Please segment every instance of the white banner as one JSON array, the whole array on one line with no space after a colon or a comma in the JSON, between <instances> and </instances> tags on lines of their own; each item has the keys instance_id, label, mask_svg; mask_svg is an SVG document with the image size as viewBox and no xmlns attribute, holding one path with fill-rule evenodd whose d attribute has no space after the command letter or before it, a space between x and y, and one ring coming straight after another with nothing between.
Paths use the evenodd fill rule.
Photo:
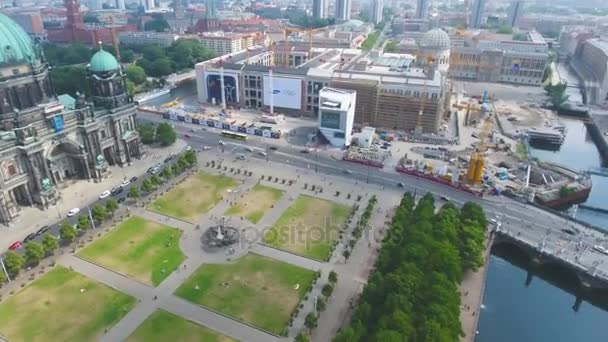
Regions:
<instances>
[{"instance_id":1,"label":"white banner","mask_svg":"<svg viewBox=\"0 0 608 342\"><path fill-rule=\"evenodd\" d=\"M238 126L236 125L231 125L230 128L230 130L234 132L238 132Z\"/></svg>"},{"instance_id":2,"label":"white banner","mask_svg":"<svg viewBox=\"0 0 608 342\"><path fill-rule=\"evenodd\" d=\"M246 132L249 134L253 134L251 135L255 134L255 127L247 127Z\"/></svg>"},{"instance_id":3,"label":"white banner","mask_svg":"<svg viewBox=\"0 0 608 342\"><path fill-rule=\"evenodd\" d=\"M301 109L302 95L302 80L297 78L276 77L272 77L272 90L271 87L271 80L269 76L264 76L263 81L263 87L264 91L263 100L263 104L269 106L272 98L274 107L295 109Z\"/></svg>"},{"instance_id":4,"label":"white banner","mask_svg":"<svg viewBox=\"0 0 608 342\"><path fill-rule=\"evenodd\" d=\"M272 137L271 136L271 131L269 130L263 130L262 132L262 136L268 138Z\"/></svg>"},{"instance_id":5,"label":"white banner","mask_svg":"<svg viewBox=\"0 0 608 342\"><path fill-rule=\"evenodd\" d=\"M222 126L222 123L218 121L217 120L214 124L215 128L220 128L221 130Z\"/></svg>"}]
</instances>

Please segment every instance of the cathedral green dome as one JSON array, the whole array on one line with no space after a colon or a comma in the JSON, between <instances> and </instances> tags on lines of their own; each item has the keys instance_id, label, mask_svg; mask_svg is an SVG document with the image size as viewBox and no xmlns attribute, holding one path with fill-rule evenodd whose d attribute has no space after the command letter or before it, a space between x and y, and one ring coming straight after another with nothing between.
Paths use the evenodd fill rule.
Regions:
<instances>
[{"instance_id":1,"label":"cathedral green dome","mask_svg":"<svg viewBox=\"0 0 608 342\"><path fill-rule=\"evenodd\" d=\"M118 62L114 56L110 53L100 48L100 50L93 55L89 64L89 69L94 72L104 72L118 70L120 66Z\"/></svg>"},{"instance_id":2,"label":"cathedral green dome","mask_svg":"<svg viewBox=\"0 0 608 342\"><path fill-rule=\"evenodd\" d=\"M40 56L32 40L24 30L15 22L4 14L0 13L0 66L5 65L13 65L27 63L33 64Z\"/></svg>"}]
</instances>

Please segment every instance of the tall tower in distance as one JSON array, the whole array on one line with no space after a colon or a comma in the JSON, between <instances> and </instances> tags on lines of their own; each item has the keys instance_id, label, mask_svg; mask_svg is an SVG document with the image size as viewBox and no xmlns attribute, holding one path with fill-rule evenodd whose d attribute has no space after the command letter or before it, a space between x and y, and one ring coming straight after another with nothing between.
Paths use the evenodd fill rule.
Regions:
<instances>
[{"instance_id":1,"label":"tall tower in distance","mask_svg":"<svg viewBox=\"0 0 608 342\"><path fill-rule=\"evenodd\" d=\"M327 0L313 0L313 17L322 19L327 18L328 6Z\"/></svg>"},{"instance_id":2,"label":"tall tower in distance","mask_svg":"<svg viewBox=\"0 0 608 342\"><path fill-rule=\"evenodd\" d=\"M430 0L417 0L416 14L415 17L417 19L428 19L429 16Z\"/></svg>"},{"instance_id":3,"label":"tall tower in distance","mask_svg":"<svg viewBox=\"0 0 608 342\"><path fill-rule=\"evenodd\" d=\"M372 13L372 22L375 24L379 24L383 19L383 0L373 0Z\"/></svg>"},{"instance_id":4,"label":"tall tower in distance","mask_svg":"<svg viewBox=\"0 0 608 342\"><path fill-rule=\"evenodd\" d=\"M336 20L343 21L347 21L351 19L352 0L336 0L336 9L335 14Z\"/></svg>"},{"instance_id":5,"label":"tall tower in distance","mask_svg":"<svg viewBox=\"0 0 608 342\"><path fill-rule=\"evenodd\" d=\"M480 28L483 23L484 23L485 19L485 12L486 0L474 0L473 5L471 9L469 24L470 28Z\"/></svg>"},{"instance_id":6,"label":"tall tower in distance","mask_svg":"<svg viewBox=\"0 0 608 342\"><path fill-rule=\"evenodd\" d=\"M519 0L515 0L510 3L510 4L508 12L508 20L507 24L511 27L518 27L519 21L523 13L524 1Z\"/></svg>"}]
</instances>

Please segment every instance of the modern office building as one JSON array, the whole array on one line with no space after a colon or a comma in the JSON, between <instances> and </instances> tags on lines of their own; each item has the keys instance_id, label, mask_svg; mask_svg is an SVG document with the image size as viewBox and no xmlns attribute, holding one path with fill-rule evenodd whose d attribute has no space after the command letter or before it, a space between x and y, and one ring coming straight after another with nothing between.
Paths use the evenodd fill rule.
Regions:
<instances>
[{"instance_id":1,"label":"modern office building","mask_svg":"<svg viewBox=\"0 0 608 342\"><path fill-rule=\"evenodd\" d=\"M320 132L331 145L339 147L350 146L352 138L352 134L355 114L356 100L356 91L352 90L340 89L325 87L319 93L319 112L318 119Z\"/></svg>"},{"instance_id":2,"label":"modern office building","mask_svg":"<svg viewBox=\"0 0 608 342\"><path fill-rule=\"evenodd\" d=\"M372 14L371 12L372 17L372 21L374 24L378 24L382 22L383 20L383 0L372 0Z\"/></svg>"},{"instance_id":3,"label":"modern office building","mask_svg":"<svg viewBox=\"0 0 608 342\"><path fill-rule=\"evenodd\" d=\"M61 197L61 189L72 179L99 179L108 175L108 165L125 165L141 155L139 137L136 128L136 107L126 89L126 83L121 66L111 54L103 50L96 51L87 67L87 76L92 96L86 100L82 94L76 100L66 95L56 97L49 77L49 67L39 46L13 21L0 13L0 45L4 47L0 52L0 222L9 223L18 216L22 206L36 205L46 209Z\"/></svg>"},{"instance_id":4,"label":"modern office building","mask_svg":"<svg viewBox=\"0 0 608 342\"><path fill-rule=\"evenodd\" d=\"M430 0L417 0L417 4L415 18L418 19L428 19L429 17L430 4Z\"/></svg>"},{"instance_id":5,"label":"modern office building","mask_svg":"<svg viewBox=\"0 0 608 342\"><path fill-rule=\"evenodd\" d=\"M329 12L328 5L328 0L313 0L313 4L312 13L314 18L318 18L323 19L328 17L328 10Z\"/></svg>"},{"instance_id":6,"label":"modern office building","mask_svg":"<svg viewBox=\"0 0 608 342\"><path fill-rule=\"evenodd\" d=\"M468 27L473 28L480 28L482 24L484 24L486 20L486 11L485 13L486 0L473 0L473 5L470 10L471 10Z\"/></svg>"},{"instance_id":7,"label":"modern office building","mask_svg":"<svg viewBox=\"0 0 608 342\"><path fill-rule=\"evenodd\" d=\"M523 14L524 5L525 5L524 1L520 0L513 0L510 4L508 11L507 25L511 27L519 27L519 22Z\"/></svg>"},{"instance_id":8,"label":"modern office building","mask_svg":"<svg viewBox=\"0 0 608 342\"><path fill-rule=\"evenodd\" d=\"M351 16L352 6L352 0L336 0L336 5L335 16L336 20L341 21L346 21L350 20Z\"/></svg>"},{"instance_id":9,"label":"modern office building","mask_svg":"<svg viewBox=\"0 0 608 342\"><path fill-rule=\"evenodd\" d=\"M378 50L364 51L358 49L318 48L301 46L297 48L290 47L285 49L272 49L258 48L196 64L197 93L199 101L218 104L221 100L223 91L228 106L251 108L289 115L300 115L317 118L319 114L320 90L326 87L356 91L357 96L354 123L360 126L386 127L394 130L411 131L418 127L424 132L438 132L446 104L445 79L438 69L441 56L431 58L438 63L428 63L430 59L404 54L384 53ZM445 51L446 41L437 41L442 46L432 46L427 38L426 51Z\"/></svg>"}]
</instances>

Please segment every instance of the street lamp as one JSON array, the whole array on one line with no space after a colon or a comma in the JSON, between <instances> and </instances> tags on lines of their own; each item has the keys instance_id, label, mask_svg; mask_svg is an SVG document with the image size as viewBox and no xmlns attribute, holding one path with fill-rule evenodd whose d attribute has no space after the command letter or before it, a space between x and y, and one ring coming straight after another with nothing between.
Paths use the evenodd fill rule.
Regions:
<instances>
[{"instance_id":1,"label":"street lamp","mask_svg":"<svg viewBox=\"0 0 608 342\"><path fill-rule=\"evenodd\" d=\"M89 206L87 205L88 214L91 224L91 225L93 229L96 229L94 221L92 215L92 213Z\"/></svg>"}]
</instances>

